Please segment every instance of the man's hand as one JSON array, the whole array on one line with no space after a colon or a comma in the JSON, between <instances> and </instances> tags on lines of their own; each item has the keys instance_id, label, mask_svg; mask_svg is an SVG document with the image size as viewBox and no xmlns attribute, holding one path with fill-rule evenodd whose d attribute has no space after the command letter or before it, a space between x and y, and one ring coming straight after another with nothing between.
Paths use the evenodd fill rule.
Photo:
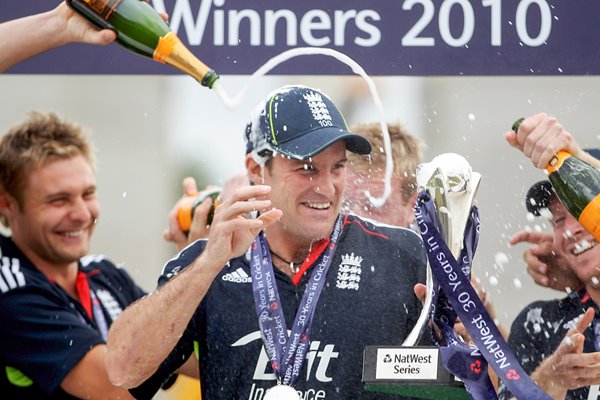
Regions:
<instances>
[{"instance_id":1,"label":"man's hand","mask_svg":"<svg viewBox=\"0 0 600 400\"><path fill-rule=\"evenodd\" d=\"M177 215L184 202L189 201L189 196L195 196L198 192L195 179L190 177L185 177L182 184L183 190L183 194L170 211L168 215L168 228L163 232L163 236L166 241L170 241L176 244L178 250L181 250L190 243L198 239L207 237L209 230L206 222L211 206L211 199L207 198L204 202L196 207L189 232L187 236L181 229L179 225Z\"/></svg>"},{"instance_id":2,"label":"man's hand","mask_svg":"<svg viewBox=\"0 0 600 400\"><path fill-rule=\"evenodd\" d=\"M64 25L61 31L65 35L63 39L64 43L79 42L91 44L104 45L110 43L116 39L116 33L109 29L100 30L72 9L65 3L65 2L61 2L54 11L57 16L55 23Z\"/></svg>"},{"instance_id":3,"label":"man's hand","mask_svg":"<svg viewBox=\"0 0 600 400\"><path fill-rule=\"evenodd\" d=\"M551 159L558 151L563 150L567 151L578 158L586 157L587 155L580 147L571 134L553 117L545 113L540 113L533 116L528 117L521 122L517 132L510 131L505 134L505 140L512 146L521 151L524 155L528 157L536 167L542 169L546 167Z\"/></svg>"},{"instance_id":4,"label":"man's hand","mask_svg":"<svg viewBox=\"0 0 600 400\"><path fill-rule=\"evenodd\" d=\"M282 211L277 209L271 209L271 201L265 198L271 190L270 186L262 185L239 187L229 199L222 203L216 208L210 230L207 245L205 252L207 258L213 260L214 264L224 265L231 259L240 256L245 253L255 238L261 231L279 220L282 215ZM249 217L253 211L259 211L260 215L256 218Z\"/></svg>"},{"instance_id":5,"label":"man's hand","mask_svg":"<svg viewBox=\"0 0 600 400\"><path fill-rule=\"evenodd\" d=\"M532 245L523 253L523 258L527 265L527 271L537 285L551 288L560 291L566 291L567 289L576 290L583 286L583 284L574 273L563 257L553 251L553 236L549 233L526 231L519 231L514 234L509 241L510 245L515 245L519 243L529 243Z\"/></svg>"},{"instance_id":6,"label":"man's hand","mask_svg":"<svg viewBox=\"0 0 600 400\"><path fill-rule=\"evenodd\" d=\"M594 318L594 310L590 307L567 333L559 346L554 353L545 359L531 375L532 379L554 399L564 399L567 391L600 383L600 353L583 353L583 346L585 338L583 334Z\"/></svg>"},{"instance_id":7,"label":"man's hand","mask_svg":"<svg viewBox=\"0 0 600 400\"><path fill-rule=\"evenodd\" d=\"M427 291L426 285L425 285L421 283L416 283L413 289L413 290L416 296L421 302L423 304L424 304L426 299Z\"/></svg>"},{"instance_id":8,"label":"man's hand","mask_svg":"<svg viewBox=\"0 0 600 400\"><path fill-rule=\"evenodd\" d=\"M183 194L170 211L168 215L168 226L163 233L164 240L175 243L179 251L191 243L198 239L208 237L210 227L206 222L212 206L212 198L207 198L195 208L191 226L187 235L182 231L178 222L178 214L179 210L190 198L195 196L199 193L195 179L191 177L186 177L183 181ZM219 196L219 203L226 202L238 188L249 186L248 178L242 174L232 176L226 180ZM212 185L208 185L204 190L215 188L216 186Z\"/></svg>"},{"instance_id":9,"label":"man's hand","mask_svg":"<svg viewBox=\"0 0 600 400\"><path fill-rule=\"evenodd\" d=\"M100 30L66 4L66 2L61 2L53 11L57 18L54 19L54 23L58 24L59 32L63 33L63 44L74 42L80 42L89 44L104 45L108 44L115 40L117 36L115 32L110 29L104 29ZM168 20L168 15L165 13L158 13L166 23Z\"/></svg>"}]
</instances>

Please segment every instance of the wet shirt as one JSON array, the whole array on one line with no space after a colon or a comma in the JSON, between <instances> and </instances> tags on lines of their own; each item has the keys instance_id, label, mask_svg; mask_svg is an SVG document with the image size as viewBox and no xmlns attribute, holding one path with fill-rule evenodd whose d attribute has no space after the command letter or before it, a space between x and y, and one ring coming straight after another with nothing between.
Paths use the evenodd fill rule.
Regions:
<instances>
[{"instance_id":1,"label":"wet shirt","mask_svg":"<svg viewBox=\"0 0 600 400\"><path fill-rule=\"evenodd\" d=\"M416 282L425 282L425 254L420 237L411 230L372 223L351 215L345 217L342 232L315 312L309 346L296 389L301 392L303 399L384 399L386 395L364 392L361 380L364 347L368 345L401 345L417 321L422 306L412 290ZM172 371L194 350L194 342L197 342L203 399L262 399L266 390L276 384L276 379L265 352L256 314L248 252L245 256L231 260L216 277L179 343L157 373L159 383L161 373ZM290 329L312 270L302 276L297 286L285 275L275 267L275 277L288 329ZM163 284L188 265L202 252L206 242L198 241L181 252L179 257L167 263L159 282ZM152 387L152 378L136 392L143 398L144 387Z\"/></svg>"},{"instance_id":2,"label":"wet shirt","mask_svg":"<svg viewBox=\"0 0 600 400\"><path fill-rule=\"evenodd\" d=\"M61 381L92 347L105 342L103 332L126 306L144 295L143 290L137 287L125 270L119 268L102 256L86 256L79 261L80 276L86 277L91 299L95 298L96 308L102 315L89 314L81 303L70 296L59 286L51 281L30 262L9 238L0 235L0 366L0 399L74 399L60 388Z\"/></svg>"},{"instance_id":3,"label":"wet shirt","mask_svg":"<svg viewBox=\"0 0 600 400\"><path fill-rule=\"evenodd\" d=\"M547 301L538 301L531 304L521 311L512 324L508 344L514 352L517 359L528 374L534 372L544 359L549 356L556 350L570 328L574 325L575 321L589 306L589 301L586 301L585 291L580 291L562 299ZM566 400L600 400L600 388L597 384L575 390L567 391ZM589 327L585 332L584 352L595 352L593 328ZM511 395L502 384L499 398L503 400L510 399Z\"/></svg>"}]
</instances>

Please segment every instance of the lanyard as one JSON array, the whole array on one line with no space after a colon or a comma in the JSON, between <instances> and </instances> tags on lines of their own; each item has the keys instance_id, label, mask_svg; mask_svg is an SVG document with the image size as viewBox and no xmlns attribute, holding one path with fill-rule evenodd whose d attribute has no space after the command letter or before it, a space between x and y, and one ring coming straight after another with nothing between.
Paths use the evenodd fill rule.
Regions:
<instances>
[{"instance_id":1,"label":"lanyard","mask_svg":"<svg viewBox=\"0 0 600 400\"><path fill-rule=\"evenodd\" d=\"M309 345L309 341L312 322L318 300L325 283L327 272L331 264L337 241L341 232L342 224L341 214L335 223L331 239L318 264L314 268L297 311L290 335L288 332L273 269L272 261L267 243L262 232L257 237L253 243L251 251L251 266L253 290L259 326L267 355L279 382L285 385L294 385L298 379Z\"/></svg>"},{"instance_id":2,"label":"lanyard","mask_svg":"<svg viewBox=\"0 0 600 400\"><path fill-rule=\"evenodd\" d=\"M516 398L526 398L531 400L550 399L548 395L539 388L525 372L504 340L469 281L468 277L460 268L459 264L448 248L438 230L439 224L436 220L434 206L428 193L423 191L419 196L415 211L417 224L427 250L427 254L436 283L444 292L450 305L460 318L477 347L478 351L487 361ZM475 398L483 398L485 391L469 392Z\"/></svg>"}]
</instances>

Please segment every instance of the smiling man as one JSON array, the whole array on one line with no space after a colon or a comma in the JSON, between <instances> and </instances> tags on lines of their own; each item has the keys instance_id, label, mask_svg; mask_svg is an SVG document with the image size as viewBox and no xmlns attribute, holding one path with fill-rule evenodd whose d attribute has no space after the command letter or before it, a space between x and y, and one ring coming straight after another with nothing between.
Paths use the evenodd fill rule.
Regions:
<instances>
[{"instance_id":1,"label":"smiling man","mask_svg":"<svg viewBox=\"0 0 600 400\"><path fill-rule=\"evenodd\" d=\"M369 141L349 131L341 114L331 100L318 90L303 86L289 86L277 90L259 105L246 129L246 171L253 185L242 187L216 209L208 239L194 242L166 265L156 293L136 303L126 310L110 331L107 364L111 381L124 387L143 385L132 392L142 398L196 350L199 362L203 399L382 399L388 396L363 392L361 380L363 351L368 344L401 345L418 318L421 306L413 291L415 284L424 280L426 262L421 238L411 230L368 222L356 216L340 213L345 191L347 151L363 154L371 152Z\"/></svg>"},{"instance_id":2,"label":"smiling man","mask_svg":"<svg viewBox=\"0 0 600 400\"><path fill-rule=\"evenodd\" d=\"M529 212L551 219L553 234L553 252L565 262L584 286L574 291L563 299L534 302L521 311L511 326L509 344L526 372L554 399L600 399L600 325L598 321L598 305L600 301L600 247L590 233L570 214L554 192L548 180L535 183L529 190L526 197L526 205ZM526 155L536 167L543 168L558 150L565 150L599 168L600 162L596 159L600 154L599 150L583 151L569 132L552 117L542 113L524 119L517 132L509 132L506 136L507 141ZM503 387L499 398L507 399L512 396Z\"/></svg>"},{"instance_id":3,"label":"smiling man","mask_svg":"<svg viewBox=\"0 0 600 400\"><path fill-rule=\"evenodd\" d=\"M88 256L91 237L99 215L92 145L77 126L60 120L53 114L33 113L29 120L11 130L0 139L0 222L11 230L11 236L0 235L0 392L5 399L132 399L127 391L111 385L104 366L106 334L111 323L127 305L145 294L134 283L127 273L102 256Z\"/></svg>"}]
</instances>

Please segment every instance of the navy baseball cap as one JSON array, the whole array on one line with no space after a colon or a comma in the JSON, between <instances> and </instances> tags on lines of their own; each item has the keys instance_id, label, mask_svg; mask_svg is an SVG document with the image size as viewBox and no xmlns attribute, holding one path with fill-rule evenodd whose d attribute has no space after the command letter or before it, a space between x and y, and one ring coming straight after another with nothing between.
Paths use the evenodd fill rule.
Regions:
<instances>
[{"instance_id":1,"label":"navy baseball cap","mask_svg":"<svg viewBox=\"0 0 600 400\"><path fill-rule=\"evenodd\" d=\"M264 150L270 150L296 159L305 160L319 153L340 140L345 140L347 150L359 154L365 155L371 152L370 142L365 138L349 131L347 124L341 113L329 98L319 90L305 86L295 85L282 87L270 94L265 102L259 104L246 128L246 154L254 151L258 153Z\"/></svg>"},{"instance_id":2,"label":"navy baseball cap","mask_svg":"<svg viewBox=\"0 0 600 400\"><path fill-rule=\"evenodd\" d=\"M540 216L540 209L549 208L551 199L555 193L549 180L544 180L534 183L528 190L526 197L526 207L529 212L536 216ZM585 151L596 159L600 160L600 149L588 148L583 150Z\"/></svg>"}]
</instances>

